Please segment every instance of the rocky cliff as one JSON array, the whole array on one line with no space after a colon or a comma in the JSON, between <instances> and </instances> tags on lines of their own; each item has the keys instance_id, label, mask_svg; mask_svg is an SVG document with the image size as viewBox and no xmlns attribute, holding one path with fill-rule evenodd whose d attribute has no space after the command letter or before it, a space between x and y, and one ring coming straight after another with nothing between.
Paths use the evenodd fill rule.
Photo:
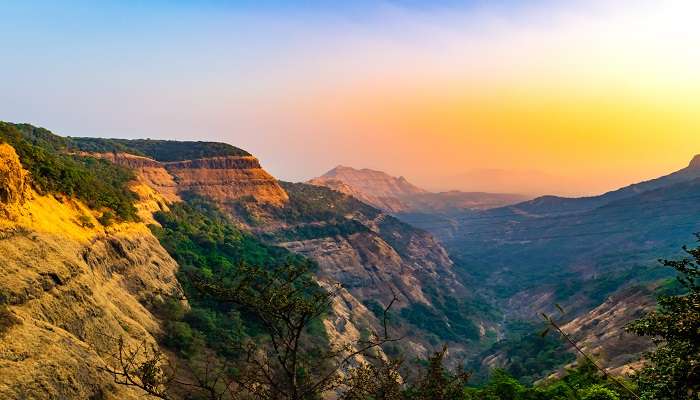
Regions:
<instances>
[{"instance_id":1,"label":"rocky cliff","mask_svg":"<svg viewBox=\"0 0 700 400\"><path fill-rule=\"evenodd\" d=\"M207 197L224 206L230 202L246 196L252 197L261 202L280 206L288 200L288 196L273 177L261 167L258 160L252 156L224 156L190 160L162 162L146 157L121 152L89 153L127 167L136 171L139 181L154 189L169 201L179 201L181 195L187 193Z\"/></svg>"},{"instance_id":2,"label":"rocky cliff","mask_svg":"<svg viewBox=\"0 0 700 400\"><path fill-rule=\"evenodd\" d=\"M176 179L179 192L192 192L211 199L222 205L246 196L251 196L260 202L280 206L284 204L288 199L287 195L274 178L261 167L257 158L250 156L226 156L164 163L164 167Z\"/></svg>"},{"instance_id":3,"label":"rocky cliff","mask_svg":"<svg viewBox=\"0 0 700 400\"><path fill-rule=\"evenodd\" d=\"M27 174L22 168L12 147L0 144L0 206L6 215L0 217L0 368L0 398L14 399L51 398L84 398L131 399L142 398L142 393L115 384L113 378L98 368L110 365L119 337L123 338L126 344L154 343L160 329L158 320L146 306L158 301L156 293L178 293L180 289L174 273L178 267L143 223L121 223L104 228L95 217L94 212L78 201L62 197L37 195L27 184ZM145 200L141 207L153 207L152 198Z\"/></svg>"}]
</instances>

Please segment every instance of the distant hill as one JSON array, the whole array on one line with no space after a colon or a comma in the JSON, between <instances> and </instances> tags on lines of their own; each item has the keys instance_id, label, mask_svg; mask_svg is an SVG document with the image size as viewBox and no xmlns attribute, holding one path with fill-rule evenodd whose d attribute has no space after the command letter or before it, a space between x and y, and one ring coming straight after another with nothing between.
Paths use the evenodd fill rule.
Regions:
<instances>
[{"instance_id":1,"label":"distant hill","mask_svg":"<svg viewBox=\"0 0 700 400\"><path fill-rule=\"evenodd\" d=\"M464 273L482 278L516 309L521 307L531 310L551 305L552 301L568 301L582 307L598 304L622 286L659 279L656 259L676 255L682 246L694 242L693 233L700 230L700 157L695 157L688 167L660 178L636 184L598 196L583 198L565 198L548 196L510 206L480 211L471 211L446 217L425 215L407 219L410 223L433 232L446 246L452 256L468 269ZM534 297L547 298L547 304L534 301Z\"/></svg>"},{"instance_id":2,"label":"distant hill","mask_svg":"<svg viewBox=\"0 0 700 400\"><path fill-rule=\"evenodd\" d=\"M656 189L697 178L700 178L700 155L696 155L692 160L687 167L665 176L647 181L630 185L626 187L597 196L577 198L571 198L555 196L544 196L512 206L513 212L537 215L549 215L584 211L593 209L614 201L634 196L644 192Z\"/></svg>"},{"instance_id":3,"label":"distant hill","mask_svg":"<svg viewBox=\"0 0 700 400\"><path fill-rule=\"evenodd\" d=\"M309 183L330 188L355 197L366 203L392 213L448 213L456 211L493 208L515 203L525 200L526 196L514 194L451 191L434 193L418 187L410 183L403 177L393 177L384 172L368 169L359 169L343 166L339 166L317 178L311 179Z\"/></svg>"}]
</instances>

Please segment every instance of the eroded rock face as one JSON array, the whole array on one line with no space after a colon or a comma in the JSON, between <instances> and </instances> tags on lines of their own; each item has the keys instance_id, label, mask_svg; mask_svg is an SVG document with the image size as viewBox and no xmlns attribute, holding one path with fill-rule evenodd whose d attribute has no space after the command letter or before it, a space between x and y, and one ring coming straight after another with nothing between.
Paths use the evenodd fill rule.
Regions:
<instances>
[{"instance_id":1,"label":"eroded rock face","mask_svg":"<svg viewBox=\"0 0 700 400\"><path fill-rule=\"evenodd\" d=\"M27 174L24 170L14 149L9 144L0 144L0 210L5 214L10 213L11 208L20 205L26 200L29 188Z\"/></svg>"},{"instance_id":2,"label":"eroded rock face","mask_svg":"<svg viewBox=\"0 0 700 400\"><path fill-rule=\"evenodd\" d=\"M155 336L160 332L159 321L145 308L156 292L171 293L180 290L174 275L177 266L153 236L134 237L118 234L108 235L88 244L77 243L49 233L32 232L0 240L0 297L15 318L15 323L0 335L0 398L85 399L100 396L117 399L142 398L142 393L115 384L112 377L98 369L114 363L110 355L116 350L118 338L122 337L131 347L142 343L155 343Z\"/></svg>"},{"instance_id":3,"label":"eroded rock face","mask_svg":"<svg viewBox=\"0 0 700 400\"><path fill-rule=\"evenodd\" d=\"M22 170L12 148L7 145L0 147L5 205L14 204L16 213L12 219L0 216L0 341L0 399L141 399L144 393L115 383L112 376L100 369L113 364L119 338L130 348L143 344L155 344L160 330L160 323L147 306L163 300L161 295L180 294L181 290L175 276L177 265L143 223L121 223L106 228L100 225L85 205L73 199L58 200L52 196L39 196L28 187L26 171Z\"/></svg>"},{"instance_id":4,"label":"eroded rock face","mask_svg":"<svg viewBox=\"0 0 700 400\"><path fill-rule=\"evenodd\" d=\"M256 158L251 156L227 156L185 161L164 163L163 165L176 181L180 192L190 192L207 197L224 206L230 202L248 196L255 198L258 202L278 205L282 205L288 201L287 193L281 188L276 179L263 169Z\"/></svg>"},{"instance_id":5,"label":"eroded rock face","mask_svg":"<svg viewBox=\"0 0 700 400\"><path fill-rule=\"evenodd\" d=\"M134 170L139 181L151 187L169 201L179 201L182 193L191 193L209 198L224 207L231 202L244 197L253 197L259 202L276 205L283 205L288 199L287 194L274 178L261 167L258 160L251 156L229 156L171 162L160 162L149 158L123 153L100 153L91 155L106 159Z\"/></svg>"}]
</instances>

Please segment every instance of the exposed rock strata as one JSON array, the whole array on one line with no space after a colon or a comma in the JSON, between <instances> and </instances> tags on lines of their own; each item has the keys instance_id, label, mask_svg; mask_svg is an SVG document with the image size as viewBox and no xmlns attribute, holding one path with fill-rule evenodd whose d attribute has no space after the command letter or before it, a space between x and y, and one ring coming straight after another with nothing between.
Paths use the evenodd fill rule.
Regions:
<instances>
[{"instance_id":1,"label":"exposed rock strata","mask_svg":"<svg viewBox=\"0 0 700 400\"><path fill-rule=\"evenodd\" d=\"M139 181L151 187L169 201L178 201L183 193L190 193L210 198L223 205L244 197L252 197L261 202L276 205L282 205L288 200L288 196L273 177L262 168L256 158L251 156L229 156L171 162L160 162L149 158L123 153L99 153L93 155L136 170Z\"/></svg>"}]
</instances>

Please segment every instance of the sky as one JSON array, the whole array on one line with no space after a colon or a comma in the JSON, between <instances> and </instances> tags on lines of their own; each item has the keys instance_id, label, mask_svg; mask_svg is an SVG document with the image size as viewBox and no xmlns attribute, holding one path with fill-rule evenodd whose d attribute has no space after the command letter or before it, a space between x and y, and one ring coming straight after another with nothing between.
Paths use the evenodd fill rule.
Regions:
<instances>
[{"instance_id":1,"label":"sky","mask_svg":"<svg viewBox=\"0 0 700 400\"><path fill-rule=\"evenodd\" d=\"M224 141L253 152L267 170L280 179L298 181L317 176L339 164L383 170L431 190L473 190L542 194L583 195L599 193L683 168L700 149L700 2L695 0L485 1L181 1L2 1L0 84L0 120L38 124L62 135Z\"/></svg>"}]
</instances>

